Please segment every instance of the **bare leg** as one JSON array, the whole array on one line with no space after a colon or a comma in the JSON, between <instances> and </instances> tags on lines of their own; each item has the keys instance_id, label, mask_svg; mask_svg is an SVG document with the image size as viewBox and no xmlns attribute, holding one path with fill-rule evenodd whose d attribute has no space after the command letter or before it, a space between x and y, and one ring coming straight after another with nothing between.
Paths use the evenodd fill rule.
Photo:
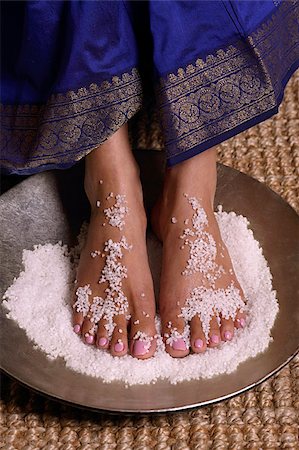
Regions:
<instances>
[{"instance_id":1,"label":"bare leg","mask_svg":"<svg viewBox=\"0 0 299 450\"><path fill-rule=\"evenodd\" d=\"M81 312L75 306L73 317L74 331L81 334L84 341L89 344L94 344L101 349L109 349L112 355L119 356L125 355L128 351L134 356L145 359L153 355L156 346L154 316L155 318L155 305L153 284L149 267L146 246L146 228L147 222L143 204L143 197L139 174L139 168L132 154L129 143L127 125L124 125L105 142L86 157L85 184L85 190L91 206L91 214L86 243L80 257L77 275L77 282L74 294L74 305L78 298L78 287L89 286L91 293L88 297L89 306L94 301L94 297L99 297L108 302L106 290L110 286L108 281L99 283L102 271L107 265L108 257L104 250L105 244L109 239L119 244L123 235L132 249L122 248L123 257L115 260L127 270L127 277L123 278L120 284L123 295L128 299L128 309L125 313L114 315L113 320L114 331L109 333L109 320L104 316L99 320L97 332L93 331L92 312L90 307L87 315ZM111 222L104 210L115 206L117 194L125 195L128 211L125 215L122 229ZM152 338L150 348L146 349L143 341L135 338L137 331ZM98 253L92 256L96 249Z\"/></svg>"},{"instance_id":2,"label":"bare leg","mask_svg":"<svg viewBox=\"0 0 299 450\"><path fill-rule=\"evenodd\" d=\"M169 322L181 333L184 327L184 321L181 317L177 317L188 296L194 287L207 285L202 273L198 272L190 276L182 277L182 272L186 266L188 258L188 248L183 247L180 238L187 223L191 224L193 211L183 193L199 198L208 219L205 229L213 238L217 246L217 254L215 262L223 267L224 271L216 282L215 288L221 288L226 289L232 281L240 291L243 300L244 295L233 270L231 260L227 250L223 243L213 210L213 206L217 180L216 165L216 149L212 148L166 170L163 194L152 211L152 222L153 228L158 237L163 243L163 260L159 304L162 322L162 334L169 332L168 326ZM234 327L244 327L246 315L238 310L235 322L231 319L222 318L220 328L214 315L211 319L208 346L213 347L218 346L221 340L229 340L233 338L234 332ZM207 344L199 317L195 316L190 322L191 347L194 352L205 352ZM167 350L173 357L181 357L187 355L190 350L181 342L174 346L166 345Z\"/></svg>"}]
</instances>

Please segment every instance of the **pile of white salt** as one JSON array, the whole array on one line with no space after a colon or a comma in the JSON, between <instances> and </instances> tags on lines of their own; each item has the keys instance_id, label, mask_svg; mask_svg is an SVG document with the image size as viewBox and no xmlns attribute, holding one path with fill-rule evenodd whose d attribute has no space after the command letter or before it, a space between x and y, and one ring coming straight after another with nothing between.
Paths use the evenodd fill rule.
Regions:
<instances>
[{"instance_id":1,"label":"pile of white salt","mask_svg":"<svg viewBox=\"0 0 299 450\"><path fill-rule=\"evenodd\" d=\"M16 321L36 347L44 351L51 360L62 356L67 367L84 374L100 378L103 382L122 381L127 385L152 383L159 379L165 379L174 384L182 381L203 378L209 378L215 375L233 372L241 362L266 350L272 339L271 331L279 308L275 292L272 288L272 276L259 244L255 239L246 218L233 212L225 213L220 208L216 214L223 239L229 251L237 277L244 291L249 309L245 329L235 329L232 341L223 342L216 348L208 348L206 352L201 354L191 354L183 358L173 358L165 352L164 345L161 341L153 358L141 361L129 355L122 357L113 357L106 351L84 344L79 336L73 332L71 317L72 311L70 294L75 276L75 263L71 261L71 255L67 247L60 243L34 246L34 250L23 250L24 270L6 291L3 303L8 310L7 317ZM150 234L147 247L154 251L160 245ZM80 246L71 251L78 254ZM157 328L160 333L159 319L157 316Z\"/></svg>"}]
</instances>

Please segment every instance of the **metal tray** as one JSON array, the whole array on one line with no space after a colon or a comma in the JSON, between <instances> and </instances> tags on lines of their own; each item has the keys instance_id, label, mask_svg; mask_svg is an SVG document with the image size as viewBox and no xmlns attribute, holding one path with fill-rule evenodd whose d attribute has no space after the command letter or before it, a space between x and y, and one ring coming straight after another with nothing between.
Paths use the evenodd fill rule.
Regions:
<instances>
[{"instance_id":1,"label":"metal tray","mask_svg":"<svg viewBox=\"0 0 299 450\"><path fill-rule=\"evenodd\" d=\"M215 205L221 203L226 211L234 211L249 218L255 237L261 244L272 273L274 287L277 291L280 308L272 333L274 339L266 351L240 364L234 373L218 376L211 379L185 382L174 385L162 380L153 385L140 385L125 387L123 383L117 382L106 384L99 379L83 375L66 368L62 359L51 361L40 351L35 349L24 332L13 321L6 319L4 310L1 306L1 369L26 385L41 393L80 407L117 413L159 412L180 410L214 403L234 396L252 388L274 374L289 362L298 351L299 335L299 275L299 217L290 206L266 186L250 177L226 166L218 165L218 185ZM1 254L0 297L22 269L21 258L23 248L31 249L34 244L50 242L55 243L60 240L71 245L83 220L88 218L88 206L83 190L83 176L82 163L69 170L44 172L30 177L4 194L0 198L0 211L2 235L0 243ZM140 164L147 208L151 206L160 189L164 166L162 153L153 151L135 153ZM154 280L158 278L155 272Z\"/></svg>"}]
</instances>

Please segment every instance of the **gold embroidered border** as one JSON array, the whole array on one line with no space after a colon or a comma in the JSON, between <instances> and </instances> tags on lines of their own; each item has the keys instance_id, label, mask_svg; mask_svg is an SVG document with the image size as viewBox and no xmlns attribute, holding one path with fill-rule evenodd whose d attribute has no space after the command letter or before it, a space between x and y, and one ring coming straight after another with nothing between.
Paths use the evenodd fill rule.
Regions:
<instances>
[{"instance_id":1,"label":"gold embroidered border","mask_svg":"<svg viewBox=\"0 0 299 450\"><path fill-rule=\"evenodd\" d=\"M69 163L80 159L100 144L136 113L142 104L142 88L140 76L137 69L133 68L130 73L125 73L120 77L113 77L111 81L104 81L99 85L95 84L62 94L53 94L49 99L46 105L1 105L2 126L1 141L1 150L9 149L9 155L20 159L20 155L24 160L17 163L9 163L4 160L4 166L13 169L34 168L44 164L60 164Z\"/></svg>"},{"instance_id":2,"label":"gold embroidered border","mask_svg":"<svg viewBox=\"0 0 299 450\"><path fill-rule=\"evenodd\" d=\"M186 151L242 124L274 108L282 87L281 82L288 71L299 58L299 23L298 0L281 2L272 17L261 25L247 40L217 51L216 53L178 70L176 74L169 74L166 79L161 79L158 94L160 101L167 155L171 157ZM142 102L142 87L138 70L134 67L131 72L104 82L100 86L95 84L62 94L52 95L46 105L39 106L35 105L1 105L3 131L1 135L1 149L9 148L10 155L17 160L21 157L23 161L9 164L12 169L35 168L44 164L64 164L80 159L99 145L140 109ZM285 54L279 54L281 48L285 49ZM284 43L280 48L279 42Z\"/></svg>"},{"instance_id":3,"label":"gold embroidered border","mask_svg":"<svg viewBox=\"0 0 299 450\"><path fill-rule=\"evenodd\" d=\"M277 99L281 92L283 79L294 63L299 61L299 15L298 0L282 2L272 16L244 41L239 42L208 56L204 61L200 59L184 68L178 69L177 73L172 73L160 80L160 86L157 94L160 99L160 105L166 149L168 158L182 153L194 147L233 129L242 124L272 109L277 106ZM279 54L283 47L284 55Z\"/></svg>"}]
</instances>

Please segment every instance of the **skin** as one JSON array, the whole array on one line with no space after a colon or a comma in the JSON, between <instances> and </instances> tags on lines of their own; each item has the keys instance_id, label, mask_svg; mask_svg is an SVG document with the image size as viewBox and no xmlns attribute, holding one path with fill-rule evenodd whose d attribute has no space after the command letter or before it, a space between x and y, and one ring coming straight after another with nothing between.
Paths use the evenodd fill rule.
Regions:
<instances>
[{"instance_id":1,"label":"skin","mask_svg":"<svg viewBox=\"0 0 299 450\"><path fill-rule=\"evenodd\" d=\"M104 244L109 238L119 242L123 235L133 247L131 251L124 250L121 263L126 266L128 277L122 280L122 289L128 300L131 318L128 322L123 314L113 320L117 324L109 343L104 319L100 320L96 336L89 337L92 324L89 319L74 311L73 316L73 326L80 326L79 334L88 345L95 345L99 348L108 349L113 356L123 356L128 353L140 359L150 358L156 350L155 307L153 283L148 262L146 243L147 218L144 210L142 189L139 176L139 168L132 154L129 142L127 125L125 124L106 141L85 158L85 191L91 206L91 216L85 246L81 252L77 275L77 281L73 294L73 302L77 301L75 293L78 286L90 285L93 296L105 297L104 291L108 284L98 283L100 273L105 264L105 258L98 257L92 258L90 253L95 250L103 250ZM208 225L206 229L213 237L217 244L217 253L216 262L224 267L225 272L216 283L216 287L228 287L232 281L244 296L236 278L228 252L222 241L219 229L213 213L213 205L217 179L216 170L216 151L214 147L166 170L163 191L151 214L151 223L154 232L163 243L163 256L160 286L159 305L163 333L168 331L167 324L170 320L180 333L184 327L183 319L177 317L191 289L205 283L200 272L189 276L182 276L188 257L188 248L181 249L182 242L179 238L185 228L184 219L192 217L193 211L182 193L186 192L191 196L199 197L208 217ZM110 192L125 194L129 211L125 218L125 224L122 230L109 225L102 210L114 204L114 199L106 199ZM208 347L217 347L221 340L229 340L225 332L230 332L233 339L234 327L240 328L241 324L237 319L246 318L246 314L238 312L235 322L222 318L220 329L215 316L211 320L210 336L218 336L219 343L209 342ZM191 331L191 351L198 353L204 352L207 346L199 317L194 317L190 323ZM140 351L136 353L133 337L139 330L152 337L151 347L147 353ZM190 349L176 349L166 344L166 351L173 357L184 357L189 353ZM123 349L117 351L118 338L123 342ZM196 347L199 338L203 343L201 348ZM102 203L100 209L95 205L98 200ZM172 217L177 217L177 223L170 222ZM102 346L104 339L108 341Z\"/></svg>"},{"instance_id":2,"label":"skin","mask_svg":"<svg viewBox=\"0 0 299 450\"><path fill-rule=\"evenodd\" d=\"M170 320L180 333L184 330L184 320L177 317L186 299L194 287L203 285L210 288L200 272L187 276L181 274L185 267L189 256L189 249L186 245L182 250L183 241L179 238L186 226L183 222L189 218L189 225L194 211L184 196L184 193L201 199L201 204L208 216L208 225L204 230L211 234L217 245L216 263L223 266L224 272L216 282L216 288L226 288L233 282L240 291L243 300L244 294L234 272L229 254L221 238L220 231L214 215L213 207L217 181L216 164L216 149L212 148L166 170L162 195L152 211L151 220L153 229L158 238L163 242L163 249L162 270L160 284L159 307L162 324L162 335L168 331L167 325ZM207 344L202 328L200 319L196 316L190 321L190 332L191 350L197 354L206 351L207 347L217 347L221 341L232 340L235 328L243 327L238 319L246 319L246 314L238 311L235 320L222 318L220 328L214 315L211 319L209 337L216 336L217 343L211 341ZM173 357L184 357L189 353L189 349L175 349L166 344L166 351ZM202 347L198 348L195 343L198 339L202 339ZM170 220L173 216L178 220L175 224Z\"/></svg>"},{"instance_id":3,"label":"skin","mask_svg":"<svg viewBox=\"0 0 299 450\"><path fill-rule=\"evenodd\" d=\"M86 157L85 166L85 190L91 206L91 214L86 243L81 253L77 274L77 282L76 287L90 284L93 296L105 297L104 290L108 287L107 283L98 284L100 274L105 262L105 258L98 257L92 258L90 253L96 249L103 250L104 244L109 238L119 242L123 235L134 248L130 251L124 250L121 263L128 268L127 277L122 280L122 289L128 300L131 318L129 323L123 314L118 316L113 320L117 325L114 330L110 343L100 345L100 339L109 337L105 328L106 320L100 320L97 334L91 343L100 348L108 349L115 356L122 356L128 353L133 353L133 337L138 329L153 337L156 333L154 321L155 313L155 302L152 277L149 268L146 245L146 230L147 222L143 204L143 198L138 166L133 157L129 144L127 127L123 125L112 137ZM125 224L122 230L109 224L102 210L114 204L114 199L107 200L106 198L110 192L125 194L129 211L125 218ZM83 319L82 313L73 313L73 325L80 325L82 338L87 344L85 334L90 332L92 324L88 318ZM154 338L149 352L137 357L144 359L152 356L156 348L156 341ZM120 352L115 349L118 339L122 340L124 347ZM101 207L97 208L96 203L99 199ZM73 296L74 301L76 300L75 289ZM138 325L134 324L137 319L140 323ZM141 293L145 293L145 298L141 297ZM150 316L145 317L143 311ZM105 227L101 223L106 223Z\"/></svg>"}]
</instances>

